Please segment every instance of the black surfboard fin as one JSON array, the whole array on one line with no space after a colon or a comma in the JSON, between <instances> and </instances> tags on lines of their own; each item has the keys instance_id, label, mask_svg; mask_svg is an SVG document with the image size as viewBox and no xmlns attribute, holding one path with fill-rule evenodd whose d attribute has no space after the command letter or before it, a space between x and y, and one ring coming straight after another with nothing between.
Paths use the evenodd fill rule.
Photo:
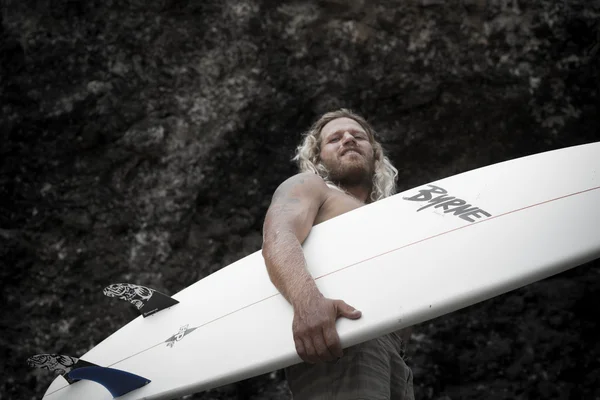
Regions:
<instances>
[{"instance_id":1,"label":"black surfboard fin","mask_svg":"<svg viewBox=\"0 0 600 400\"><path fill-rule=\"evenodd\" d=\"M75 369L68 373L69 377L76 380L88 380L96 382L105 387L111 394L114 398L119 397L143 386L151 382L149 379L124 371L107 367L91 366Z\"/></svg>"},{"instance_id":2,"label":"black surfboard fin","mask_svg":"<svg viewBox=\"0 0 600 400\"><path fill-rule=\"evenodd\" d=\"M50 371L55 371L62 375L71 384L76 381L69 377L69 373L74 370L85 367L96 366L95 364L70 356L55 354L38 354L27 358L28 366L42 369L46 369Z\"/></svg>"},{"instance_id":3,"label":"black surfboard fin","mask_svg":"<svg viewBox=\"0 0 600 400\"><path fill-rule=\"evenodd\" d=\"M146 317L162 310L170 307L179 303L178 301L167 295L150 288L130 283L115 283L117 284L112 284L105 288L103 292L107 297L115 297L132 303L138 310L143 317Z\"/></svg>"}]
</instances>

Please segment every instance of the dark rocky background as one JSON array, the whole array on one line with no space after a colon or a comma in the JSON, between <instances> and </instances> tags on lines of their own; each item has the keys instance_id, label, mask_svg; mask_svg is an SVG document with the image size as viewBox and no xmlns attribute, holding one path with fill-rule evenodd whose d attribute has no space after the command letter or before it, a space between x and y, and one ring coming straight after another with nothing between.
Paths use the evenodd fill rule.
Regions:
<instances>
[{"instance_id":1,"label":"dark rocky background","mask_svg":"<svg viewBox=\"0 0 600 400\"><path fill-rule=\"evenodd\" d=\"M249 1L241 0L0 0L2 16L0 28L0 234L2 317L0 321L0 399L39 399L53 378L47 371L31 371L24 362L29 355L46 351L79 356L134 317L134 309L104 297L101 288L112 282L133 281L171 294L261 247L262 219L276 185L296 170L289 161L302 131L323 112L345 105L365 115L375 126L400 174L400 190L484 165L552 149L600 140L600 0L376 0ZM600 325L597 312L600 296L600 264L596 262L416 327L409 351L417 399L600 399ZM287 399L288 395L281 374L271 374L189 397L196 399Z\"/></svg>"}]
</instances>

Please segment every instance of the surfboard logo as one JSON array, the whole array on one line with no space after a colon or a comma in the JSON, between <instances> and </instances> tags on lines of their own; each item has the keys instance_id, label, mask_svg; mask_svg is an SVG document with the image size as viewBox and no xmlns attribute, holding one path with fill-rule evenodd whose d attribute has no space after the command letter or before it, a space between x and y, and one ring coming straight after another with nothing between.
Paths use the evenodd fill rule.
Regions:
<instances>
[{"instance_id":1,"label":"surfboard logo","mask_svg":"<svg viewBox=\"0 0 600 400\"><path fill-rule=\"evenodd\" d=\"M189 328L189 324L187 324L181 327L180 326L179 332L172 336L164 342L168 345L166 346L172 348L175 344L175 343L180 341L187 335L197 329L196 327L192 328Z\"/></svg>"},{"instance_id":2,"label":"surfboard logo","mask_svg":"<svg viewBox=\"0 0 600 400\"><path fill-rule=\"evenodd\" d=\"M464 200L453 196L448 195L448 191L438 186L429 184L426 188L420 189L418 193L410 197L402 197L405 201L426 202L426 205L418 209L417 212L421 211L430 207L441 209L445 213L450 213L472 223L478 219L491 217L492 215L480 208L468 203Z\"/></svg>"}]
</instances>

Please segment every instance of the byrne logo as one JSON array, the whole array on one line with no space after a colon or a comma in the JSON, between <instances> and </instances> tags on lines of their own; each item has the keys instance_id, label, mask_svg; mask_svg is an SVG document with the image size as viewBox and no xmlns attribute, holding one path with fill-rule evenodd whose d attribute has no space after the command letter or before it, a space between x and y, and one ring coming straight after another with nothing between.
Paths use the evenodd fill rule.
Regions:
<instances>
[{"instance_id":1,"label":"byrne logo","mask_svg":"<svg viewBox=\"0 0 600 400\"><path fill-rule=\"evenodd\" d=\"M418 212L430 207L441 208L444 213L450 213L470 222L474 222L478 219L492 216L491 214L479 208L467 203L466 201L455 197L447 195L447 191L440 187L433 185L426 185L429 187L425 189L420 189L418 194L410 197L403 197L404 200L419 202L425 202L425 205L417 210Z\"/></svg>"}]
</instances>

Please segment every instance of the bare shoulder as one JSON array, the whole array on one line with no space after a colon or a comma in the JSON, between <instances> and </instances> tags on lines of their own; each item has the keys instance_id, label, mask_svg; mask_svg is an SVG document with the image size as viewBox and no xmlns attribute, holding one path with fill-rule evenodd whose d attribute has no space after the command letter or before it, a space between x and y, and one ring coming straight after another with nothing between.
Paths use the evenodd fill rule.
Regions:
<instances>
[{"instance_id":1,"label":"bare shoulder","mask_svg":"<svg viewBox=\"0 0 600 400\"><path fill-rule=\"evenodd\" d=\"M267 245L277 240L277 232L283 229L288 229L295 234L301 244L307 236L317 217L318 213L326 199L329 188L322 178L312 173L300 173L289 178L280 185L275 192L265 218L264 227L264 241Z\"/></svg>"},{"instance_id":2,"label":"bare shoulder","mask_svg":"<svg viewBox=\"0 0 600 400\"><path fill-rule=\"evenodd\" d=\"M324 180L319 176L313 173L307 172L294 175L282 182L276 190L273 196L272 203L286 198L307 199L319 200L323 201L329 189Z\"/></svg>"}]
</instances>

